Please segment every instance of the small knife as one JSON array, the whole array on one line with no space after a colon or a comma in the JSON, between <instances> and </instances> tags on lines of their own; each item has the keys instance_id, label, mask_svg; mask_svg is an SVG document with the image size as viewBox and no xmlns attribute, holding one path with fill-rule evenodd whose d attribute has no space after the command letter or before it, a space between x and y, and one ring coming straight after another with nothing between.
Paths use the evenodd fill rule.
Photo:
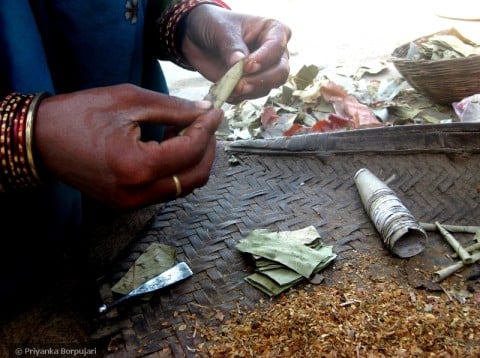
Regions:
<instances>
[{"instance_id":1,"label":"small knife","mask_svg":"<svg viewBox=\"0 0 480 358\"><path fill-rule=\"evenodd\" d=\"M129 299L138 296L155 291L187 278L193 275L193 273L189 266L184 262L181 262L144 283L135 289L108 305L104 304L98 308L98 313L104 313L112 308Z\"/></svg>"}]
</instances>

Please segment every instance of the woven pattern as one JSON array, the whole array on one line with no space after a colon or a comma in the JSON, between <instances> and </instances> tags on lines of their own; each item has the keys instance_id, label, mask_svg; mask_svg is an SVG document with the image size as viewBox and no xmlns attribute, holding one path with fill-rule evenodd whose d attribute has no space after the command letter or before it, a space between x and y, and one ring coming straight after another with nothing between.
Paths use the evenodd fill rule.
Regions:
<instances>
[{"instance_id":1,"label":"woven pattern","mask_svg":"<svg viewBox=\"0 0 480 358\"><path fill-rule=\"evenodd\" d=\"M186 261L194 273L193 277L157 293L147 302L137 301L113 311L102 329L109 332L119 332L120 350L130 356L140 356L155 352L175 357L196 356L195 347L203 339L195 334L195 324L220 324L219 311L227 320L230 310L255 308L257 303L268 298L242 280L252 271L252 264L234 248L235 243L256 228L267 228L273 230L293 230L314 224L326 244L333 244L339 256L335 263L324 272L327 285L339 279L335 267L346 262L355 263L354 251L368 253L384 260L383 272L387 277L389 268L403 267L402 272L395 274L397 279L419 280L410 275L417 263L429 269L435 264L446 264L445 253L435 253L447 249L431 236L425 253L407 262L388 255L361 203L353 178L358 169L365 167L384 180L389 179L389 185L419 221L431 222L435 221L473 225L480 215L480 204L477 188L480 177L480 162L478 154L443 154L435 153L374 155L370 154L344 154L325 157L288 155L255 155L237 154L240 165L228 166L228 154L221 143L212 176L208 184L187 197L167 204L158 212L147 229L118 264L114 274L104 282L101 291L105 300L112 300L109 289L152 242L159 242L177 247L178 261Z\"/></svg>"},{"instance_id":2,"label":"woven pattern","mask_svg":"<svg viewBox=\"0 0 480 358\"><path fill-rule=\"evenodd\" d=\"M450 59L433 61L429 60L409 60L405 59L409 48L409 42L394 50L392 61L397 69L413 88L436 103L441 104L451 104L451 103L480 92L480 55L476 55L464 58ZM460 38L467 43L471 43L471 41L465 38L454 29L437 32L436 34L454 35ZM419 43L425 42L434 34L414 40L414 42Z\"/></svg>"}]
</instances>

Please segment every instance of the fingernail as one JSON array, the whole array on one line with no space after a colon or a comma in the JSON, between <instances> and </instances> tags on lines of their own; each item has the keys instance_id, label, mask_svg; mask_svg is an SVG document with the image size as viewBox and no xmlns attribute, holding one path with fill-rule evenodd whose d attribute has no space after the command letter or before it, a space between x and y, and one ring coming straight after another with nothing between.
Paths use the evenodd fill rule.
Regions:
<instances>
[{"instance_id":1,"label":"fingernail","mask_svg":"<svg viewBox=\"0 0 480 358\"><path fill-rule=\"evenodd\" d=\"M213 104L211 101L205 100L200 100L202 101L197 101L196 100L195 105L198 109L207 110L212 108Z\"/></svg>"},{"instance_id":2,"label":"fingernail","mask_svg":"<svg viewBox=\"0 0 480 358\"><path fill-rule=\"evenodd\" d=\"M230 63L233 67L233 64L237 63L237 62L246 57L245 54L240 51L236 51L232 53L230 60Z\"/></svg>"}]
</instances>

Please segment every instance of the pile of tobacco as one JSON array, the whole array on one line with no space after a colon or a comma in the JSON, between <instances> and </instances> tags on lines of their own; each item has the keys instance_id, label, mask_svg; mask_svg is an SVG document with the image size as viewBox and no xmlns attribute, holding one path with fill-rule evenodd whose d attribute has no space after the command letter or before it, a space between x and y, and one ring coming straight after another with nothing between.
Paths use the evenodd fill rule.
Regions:
<instances>
[{"instance_id":1,"label":"pile of tobacco","mask_svg":"<svg viewBox=\"0 0 480 358\"><path fill-rule=\"evenodd\" d=\"M291 290L268 304L263 304L255 311L243 311L239 308L231 313L231 317L220 325L210 326L197 325L196 332L204 340L195 348L200 356L217 357L432 357L467 357L480 356L480 298L476 293L467 300L462 301L447 293L437 294L404 286L395 281L377 280L360 284L348 280L331 285L307 286L303 289ZM342 270L355 270L353 266L346 265Z\"/></svg>"}]
</instances>

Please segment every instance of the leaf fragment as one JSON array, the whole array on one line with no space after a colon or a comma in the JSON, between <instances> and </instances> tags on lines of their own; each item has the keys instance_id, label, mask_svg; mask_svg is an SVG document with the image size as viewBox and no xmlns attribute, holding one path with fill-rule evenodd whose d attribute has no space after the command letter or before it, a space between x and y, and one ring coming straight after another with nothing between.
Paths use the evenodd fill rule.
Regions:
<instances>
[{"instance_id":1,"label":"leaf fragment","mask_svg":"<svg viewBox=\"0 0 480 358\"><path fill-rule=\"evenodd\" d=\"M213 102L214 108L221 108L226 101L230 96L240 80L243 75L243 68L245 60L241 59L227 71L221 79L216 83L211 86L208 93L205 98L205 99Z\"/></svg>"}]
</instances>

